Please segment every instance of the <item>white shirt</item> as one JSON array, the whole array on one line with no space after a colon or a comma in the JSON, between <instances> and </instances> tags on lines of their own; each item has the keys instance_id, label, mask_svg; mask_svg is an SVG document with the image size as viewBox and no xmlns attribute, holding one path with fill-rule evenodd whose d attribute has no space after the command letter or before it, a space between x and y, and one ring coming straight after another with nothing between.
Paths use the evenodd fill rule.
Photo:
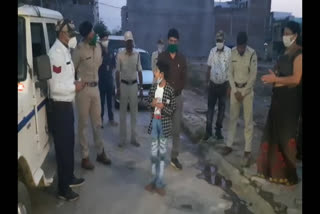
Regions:
<instances>
[{"instance_id":1,"label":"white shirt","mask_svg":"<svg viewBox=\"0 0 320 214\"><path fill-rule=\"evenodd\" d=\"M157 88L155 92L155 99L157 99L157 103L162 103L163 94L164 90L164 87L160 87L158 83ZM160 109L156 107L155 108L154 115L161 115L161 109Z\"/></svg>"},{"instance_id":2,"label":"white shirt","mask_svg":"<svg viewBox=\"0 0 320 214\"><path fill-rule=\"evenodd\" d=\"M224 47L223 51L217 51L217 47L212 48L209 55L207 63L208 66L211 66L210 76L210 80L215 83L217 84L221 84L227 81L228 81L228 71L230 63L231 57L231 50L229 47L225 46Z\"/></svg>"},{"instance_id":3,"label":"white shirt","mask_svg":"<svg viewBox=\"0 0 320 214\"><path fill-rule=\"evenodd\" d=\"M66 47L57 39L51 48L48 53L50 60L51 65L52 77L49 81L50 96L54 101L58 101L71 102L74 100L76 87L74 83L75 79L75 71L70 52L70 50Z\"/></svg>"}]
</instances>

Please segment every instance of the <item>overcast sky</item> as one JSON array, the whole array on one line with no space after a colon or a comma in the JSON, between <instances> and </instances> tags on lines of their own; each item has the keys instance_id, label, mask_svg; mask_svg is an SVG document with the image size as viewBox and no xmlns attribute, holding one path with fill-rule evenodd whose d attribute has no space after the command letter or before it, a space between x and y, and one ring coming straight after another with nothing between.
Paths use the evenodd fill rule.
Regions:
<instances>
[{"instance_id":1,"label":"overcast sky","mask_svg":"<svg viewBox=\"0 0 320 214\"><path fill-rule=\"evenodd\" d=\"M99 0L99 10L100 18L104 21L110 31L111 30L116 29L120 29L121 25L121 7L125 5L126 5L126 0ZM271 0L272 2L271 7L271 11L284 12L291 12L294 16L298 17L302 17L302 0ZM221 2L226 1L228 0L221 0ZM107 4L111 6L103 5Z\"/></svg>"}]
</instances>

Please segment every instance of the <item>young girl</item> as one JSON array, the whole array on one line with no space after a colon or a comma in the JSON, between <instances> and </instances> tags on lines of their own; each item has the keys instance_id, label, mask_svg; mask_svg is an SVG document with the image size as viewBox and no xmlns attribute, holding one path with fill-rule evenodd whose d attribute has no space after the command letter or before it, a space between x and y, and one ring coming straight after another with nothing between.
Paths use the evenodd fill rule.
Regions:
<instances>
[{"instance_id":1,"label":"young girl","mask_svg":"<svg viewBox=\"0 0 320 214\"><path fill-rule=\"evenodd\" d=\"M154 71L154 75L156 83L152 85L149 94L148 102L151 107L152 111L152 116L148 131L148 133L152 135L151 150L152 176L153 176L151 183L146 186L145 188L147 191L154 192L154 191L163 196L165 195L165 185L163 181L164 172L165 158L167 150L167 139L171 136L172 122L172 115L176 108L176 104L175 99L174 90L166 81L169 71L169 64L164 61L158 61L157 66Z\"/></svg>"}]
</instances>

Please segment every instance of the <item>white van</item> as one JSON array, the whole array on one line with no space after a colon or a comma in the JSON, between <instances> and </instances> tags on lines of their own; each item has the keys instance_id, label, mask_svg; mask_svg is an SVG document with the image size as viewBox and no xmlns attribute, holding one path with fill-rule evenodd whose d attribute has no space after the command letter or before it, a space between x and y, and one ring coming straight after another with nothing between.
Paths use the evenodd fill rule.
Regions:
<instances>
[{"instance_id":1,"label":"white van","mask_svg":"<svg viewBox=\"0 0 320 214\"><path fill-rule=\"evenodd\" d=\"M53 177L46 177L43 169L43 165L50 148L51 139L48 128L46 108L47 96L47 80L51 78L50 62L47 53L56 39L55 25L57 21L63 19L61 13L51 10L35 6L28 5L18 6L18 103L18 213L31 213L31 206L29 196L26 187L39 187L51 185Z\"/></svg>"}]
</instances>

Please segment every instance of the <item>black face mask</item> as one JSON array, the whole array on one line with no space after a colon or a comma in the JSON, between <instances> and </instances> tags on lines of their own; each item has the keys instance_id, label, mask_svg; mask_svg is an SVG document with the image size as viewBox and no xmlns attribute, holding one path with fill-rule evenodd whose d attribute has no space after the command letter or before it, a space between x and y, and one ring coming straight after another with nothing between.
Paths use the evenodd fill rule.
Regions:
<instances>
[{"instance_id":1,"label":"black face mask","mask_svg":"<svg viewBox=\"0 0 320 214\"><path fill-rule=\"evenodd\" d=\"M133 48L133 43L130 39L127 43L126 41L126 49L128 50L132 50Z\"/></svg>"}]
</instances>

